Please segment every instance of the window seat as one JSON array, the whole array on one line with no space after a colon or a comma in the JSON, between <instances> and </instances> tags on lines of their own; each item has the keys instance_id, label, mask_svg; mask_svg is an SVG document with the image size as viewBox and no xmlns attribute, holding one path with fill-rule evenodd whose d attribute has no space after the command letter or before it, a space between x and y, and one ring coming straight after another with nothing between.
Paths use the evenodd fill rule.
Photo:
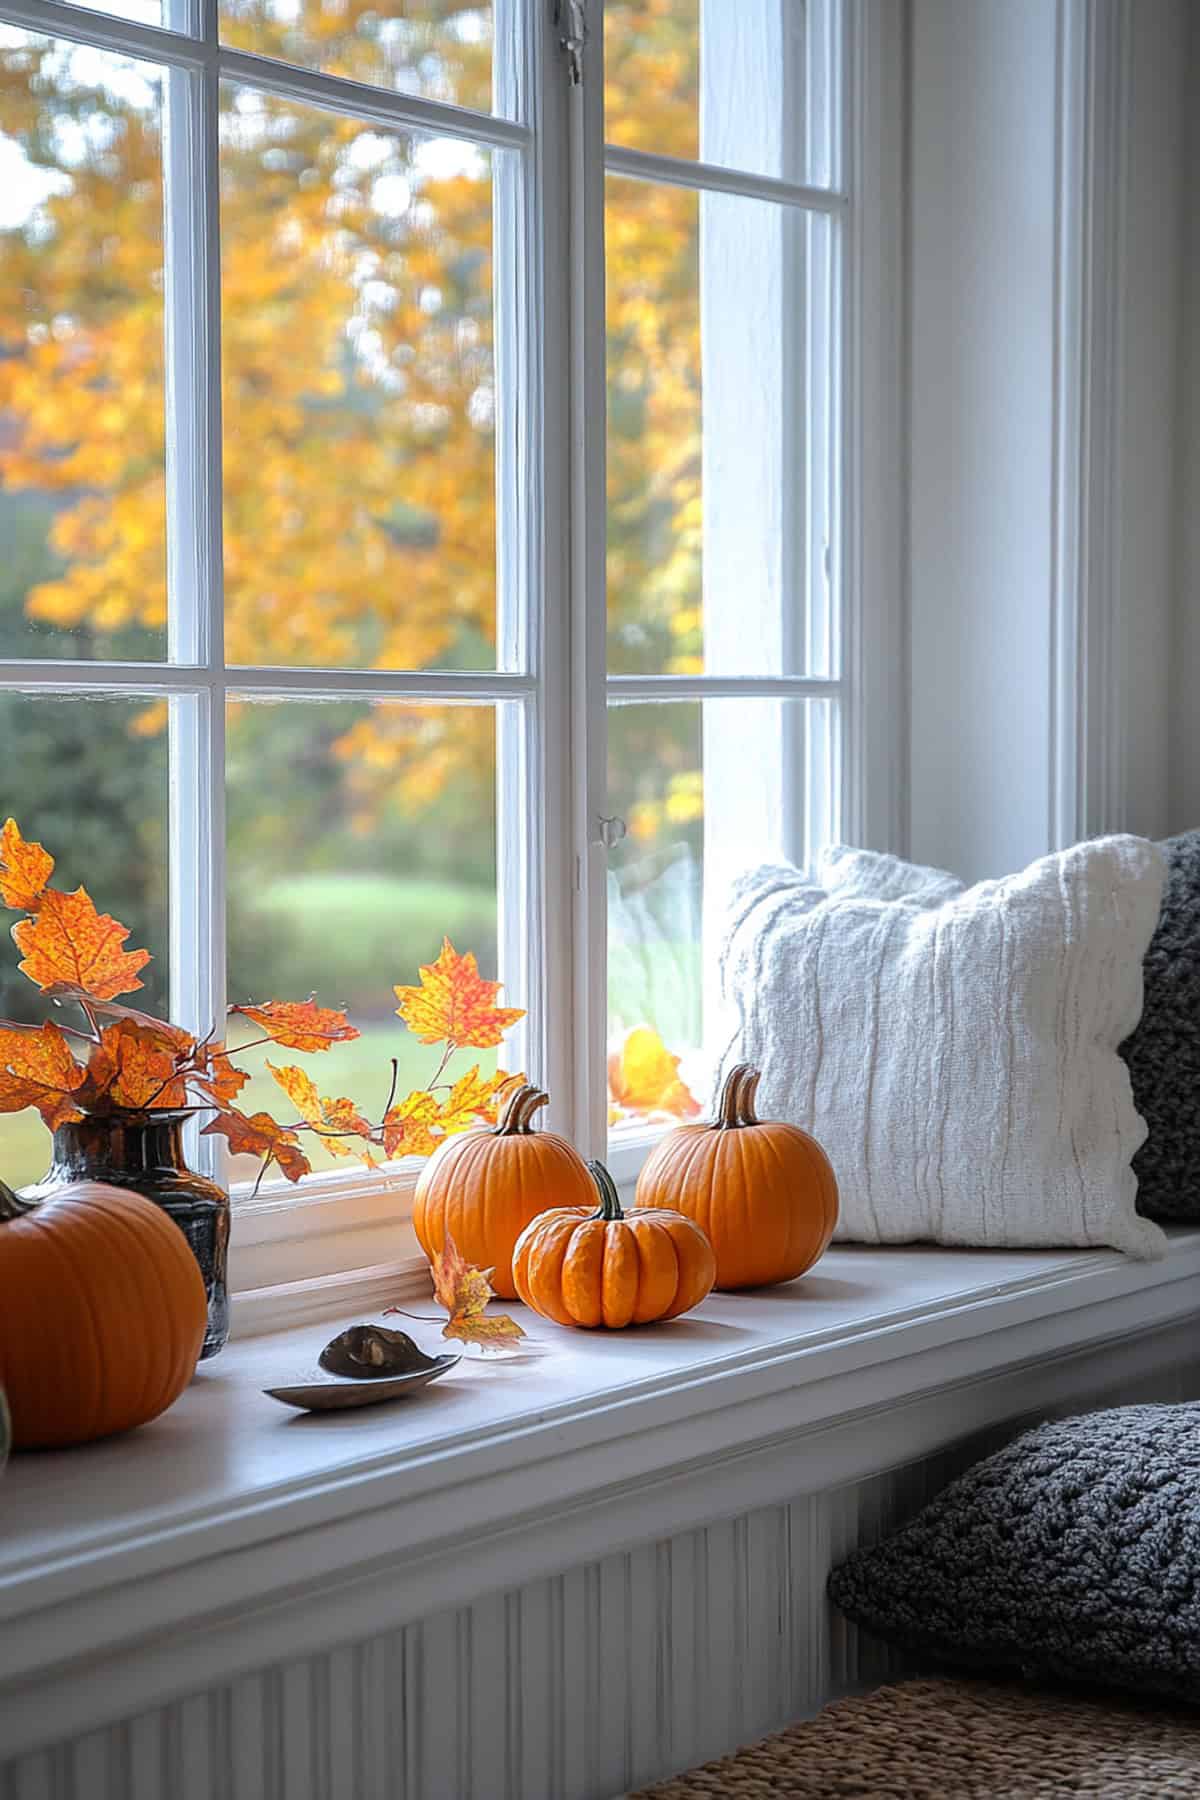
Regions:
<instances>
[{"instance_id":1,"label":"window seat","mask_svg":"<svg viewBox=\"0 0 1200 1800\"><path fill-rule=\"evenodd\" d=\"M260 1388L302 1373L346 1316L230 1345L164 1418L139 1432L76 1452L16 1456L0 1481L0 1759L278 1659L360 1636L688 1524L732 1515L744 1506L850 1481L933 1450L995 1420L1097 1388L1098 1355L1120 1352L1125 1369L1162 1330L1193 1318L1200 1303L1200 1230L1175 1228L1166 1260L1140 1264L1109 1252L973 1252L928 1248L835 1247L803 1281L748 1297L715 1295L686 1320L616 1335L565 1332L512 1306L530 1336L527 1352L510 1359L468 1359L430 1388L398 1403L340 1415L299 1415L263 1396ZM400 1320L424 1346L434 1348L439 1325ZM402 1302L433 1317L433 1302Z\"/></svg>"}]
</instances>

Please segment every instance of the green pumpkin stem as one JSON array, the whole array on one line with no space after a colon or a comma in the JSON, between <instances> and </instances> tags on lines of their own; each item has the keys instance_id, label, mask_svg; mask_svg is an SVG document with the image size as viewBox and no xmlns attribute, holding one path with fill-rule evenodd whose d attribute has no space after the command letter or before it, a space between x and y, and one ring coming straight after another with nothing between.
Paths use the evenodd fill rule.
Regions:
<instances>
[{"instance_id":1,"label":"green pumpkin stem","mask_svg":"<svg viewBox=\"0 0 1200 1800\"><path fill-rule=\"evenodd\" d=\"M493 1131L496 1136L532 1134L531 1118L540 1108L548 1104L549 1095L532 1084L523 1084L512 1093L504 1105L499 1121Z\"/></svg>"},{"instance_id":2,"label":"green pumpkin stem","mask_svg":"<svg viewBox=\"0 0 1200 1800\"><path fill-rule=\"evenodd\" d=\"M588 1162L587 1166L599 1191L600 1197L600 1207L595 1217L606 1222L617 1222L624 1218L617 1188L610 1173L602 1162L595 1160Z\"/></svg>"}]
</instances>

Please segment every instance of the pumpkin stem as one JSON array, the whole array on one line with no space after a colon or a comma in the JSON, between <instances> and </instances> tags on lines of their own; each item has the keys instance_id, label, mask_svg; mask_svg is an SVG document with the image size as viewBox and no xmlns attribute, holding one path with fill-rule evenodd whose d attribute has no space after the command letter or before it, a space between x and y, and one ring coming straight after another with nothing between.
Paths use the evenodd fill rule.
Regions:
<instances>
[{"instance_id":1,"label":"pumpkin stem","mask_svg":"<svg viewBox=\"0 0 1200 1800\"><path fill-rule=\"evenodd\" d=\"M748 1077L756 1079L756 1071L748 1064L739 1064L731 1069L724 1082L714 1123L718 1129L734 1128L746 1122L742 1115L741 1096L742 1085Z\"/></svg>"},{"instance_id":2,"label":"pumpkin stem","mask_svg":"<svg viewBox=\"0 0 1200 1800\"><path fill-rule=\"evenodd\" d=\"M35 1210L35 1203L21 1198L0 1179L0 1223L9 1222L25 1215Z\"/></svg>"},{"instance_id":3,"label":"pumpkin stem","mask_svg":"<svg viewBox=\"0 0 1200 1800\"><path fill-rule=\"evenodd\" d=\"M595 1217L606 1222L614 1222L622 1220L624 1216L616 1186L610 1173L602 1162L594 1160L588 1162L587 1166L597 1186L600 1196L600 1207Z\"/></svg>"},{"instance_id":4,"label":"pumpkin stem","mask_svg":"<svg viewBox=\"0 0 1200 1800\"><path fill-rule=\"evenodd\" d=\"M749 1068L744 1075L737 1094L738 1123L743 1126L753 1126L759 1123L755 1108L757 1093L762 1077L760 1070Z\"/></svg>"},{"instance_id":5,"label":"pumpkin stem","mask_svg":"<svg viewBox=\"0 0 1200 1800\"><path fill-rule=\"evenodd\" d=\"M517 1135L532 1134L531 1120L534 1114L542 1107L548 1104L549 1095L532 1084L523 1084L514 1090L505 1103L494 1133L496 1135Z\"/></svg>"}]
</instances>

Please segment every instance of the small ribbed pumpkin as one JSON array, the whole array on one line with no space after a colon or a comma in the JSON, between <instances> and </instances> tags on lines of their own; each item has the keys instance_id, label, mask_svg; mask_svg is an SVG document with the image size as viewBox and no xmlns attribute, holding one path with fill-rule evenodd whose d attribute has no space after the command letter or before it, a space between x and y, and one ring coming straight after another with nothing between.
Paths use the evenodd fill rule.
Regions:
<instances>
[{"instance_id":1,"label":"small ribbed pumpkin","mask_svg":"<svg viewBox=\"0 0 1200 1800\"><path fill-rule=\"evenodd\" d=\"M468 1262L492 1272L491 1285L497 1297L516 1298L511 1259L518 1236L535 1216L551 1207L587 1204L593 1200L592 1182L583 1159L563 1136L532 1129L532 1116L549 1101L546 1092L526 1083L509 1095L496 1126L452 1136L437 1148L422 1170L415 1190L413 1222L417 1239L429 1259L442 1252L448 1235Z\"/></svg>"},{"instance_id":2,"label":"small ribbed pumpkin","mask_svg":"<svg viewBox=\"0 0 1200 1800\"><path fill-rule=\"evenodd\" d=\"M183 1231L159 1208L136 1192L84 1181L36 1204L21 1200L0 1182L0 1376L10 1411L13 1449L68 1447L121 1432L153 1420L180 1396L195 1371L206 1329L207 1305L203 1278Z\"/></svg>"},{"instance_id":3,"label":"small ribbed pumpkin","mask_svg":"<svg viewBox=\"0 0 1200 1800\"><path fill-rule=\"evenodd\" d=\"M525 1229L517 1243L512 1266L518 1295L531 1309L561 1325L615 1329L674 1318L698 1305L714 1287L715 1261L711 1245L700 1228L677 1211L658 1210L624 1213L610 1174L601 1163L588 1164L599 1192L599 1208L555 1208L540 1215Z\"/></svg>"},{"instance_id":4,"label":"small ribbed pumpkin","mask_svg":"<svg viewBox=\"0 0 1200 1800\"><path fill-rule=\"evenodd\" d=\"M761 1073L743 1063L731 1070L723 1087L716 1120L679 1127L667 1135L647 1158L636 1185L636 1207L673 1207L695 1221L710 1239L717 1261L716 1287L723 1290L750 1288L793 1280L818 1260L830 1242L838 1217L838 1187L831 1163L818 1142L800 1127L782 1121L760 1121L753 1110Z\"/></svg>"}]
</instances>

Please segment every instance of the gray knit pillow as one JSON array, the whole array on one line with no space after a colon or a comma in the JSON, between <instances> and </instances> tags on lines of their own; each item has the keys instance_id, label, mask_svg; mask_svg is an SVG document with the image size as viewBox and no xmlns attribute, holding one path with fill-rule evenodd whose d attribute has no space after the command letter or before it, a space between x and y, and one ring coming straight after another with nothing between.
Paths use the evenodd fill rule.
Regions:
<instances>
[{"instance_id":1,"label":"gray knit pillow","mask_svg":"<svg viewBox=\"0 0 1200 1800\"><path fill-rule=\"evenodd\" d=\"M1135 1104L1147 1123L1150 1133L1131 1163L1138 1180L1138 1211L1161 1221L1200 1221L1200 831L1191 831L1163 842L1168 868L1159 921L1143 960L1144 1001L1141 1022L1119 1050L1129 1069Z\"/></svg>"},{"instance_id":2,"label":"gray knit pillow","mask_svg":"<svg viewBox=\"0 0 1200 1800\"><path fill-rule=\"evenodd\" d=\"M887 1541L852 1554L830 1577L830 1595L843 1612L876 1635L938 1660L992 1669L1017 1668L1031 1675L1097 1682L1200 1702L1200 1403L1124 1407L1039 1426L967 1472Z\"/></svg>"}]
</instances>

